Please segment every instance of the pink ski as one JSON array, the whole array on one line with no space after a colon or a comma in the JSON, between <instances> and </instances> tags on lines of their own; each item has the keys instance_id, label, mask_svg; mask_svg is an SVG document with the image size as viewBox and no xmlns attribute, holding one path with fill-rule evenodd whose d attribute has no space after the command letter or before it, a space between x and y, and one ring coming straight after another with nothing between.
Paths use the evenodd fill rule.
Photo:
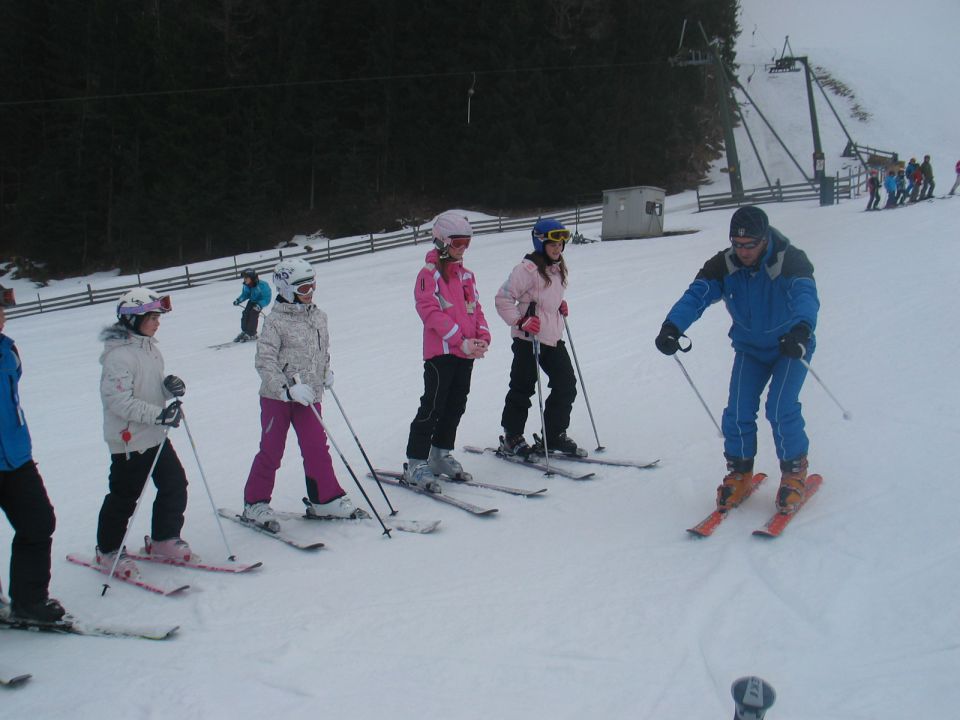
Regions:
<instances>
[{"instance_id":1,"label":"pink ski","mask_svg":"<svg viewBox=\"0 0 960 720\"><path fill-rule=\"evenodd\" d=\"M118 580L141 588L150 592L167 596L173 595L186 590L191 586L186 585L163 587L149 583L140 578L130 578L114 575L113 577ZM70 562L90 568L109 576L109 570L101 567L94 559L76 554L69 554L65 557Z\"/></svg>"},{"instance_id":2,"label":"pink ski","mask_svg":"<svg viewBox=\"0 0 960 720\"><path fill-rule=\"evenodd\" d=\"M250 564L239 563L221 564L187 561L172 558L156 557L149 552L151 542L148 535L144 539L145 547L138 553L127 553L127 556L134 560L177 566L207 571L232 573L237 574L247 572L262 566L262 561Z\"/></svg>"}]
</instances>

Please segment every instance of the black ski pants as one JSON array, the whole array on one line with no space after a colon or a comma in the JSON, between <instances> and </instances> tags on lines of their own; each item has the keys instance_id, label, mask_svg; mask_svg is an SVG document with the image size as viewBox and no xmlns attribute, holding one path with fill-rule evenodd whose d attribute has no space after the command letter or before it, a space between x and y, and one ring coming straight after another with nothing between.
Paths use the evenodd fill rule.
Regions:
<instances>
[{"instance_id":1,"label":"black ski pants","mask_svg":"<svg viewBox=\"0 0 960 720\"><path fill-rule=\"evenodd\" d=\"M128 524L147 479L147 474L160 446L139 453L111 454L111 464L109 478L109 492L105 497L99 516L97 532L97 545L102 552L112 552L119 549ZM153 507L151 536L154 540L161 541L179 537L184 521L183 515L187 504L187 479L183 468L169 438L163 445L152 476L157 492Z\"/></svg>"},{"instance_id":2,"label":"black ski pants","mask_svg":"<svg viewBox=\"0 0 960 720\"><path fill-rule=\"evenodd\" d=\"M35 463L31 460L16 469L0 471L0 504L15 532L11 547L10 580L9 592L12 601L22 605L40 602L47 598L50 579L52 538L56 523L54 511Z\"/></svg>"},{"instance_id":3,"label":"black ski pants","mask_svg":"<svg viewBox=\"0 0 960 720\"><path fill-rule=\"evenodd\" d=\"M448 354L432 358L424 362L424 391L415 419L411 422L406 454L409 459L428 459L431 445L450 450L454 448L458 426L466 407L469 392L474 361Z\"/></svg>"},{"instance_id":4,"label":"black ski pants","mask_svg":"<svg viewBox=\"0 0 960 720\"><path fill-rule=\"evenodd\" d=\"M550 392L544 403L544 432L548 442L566 431L569 426L572 407L577 394L575 374L564 341L560 340L556 347L539 344L540 366L548 377ZM531 403L530 399L536 391L537 375L536 360L532 342L515 337L512 346L513 355L508 392L506 396L501 422L503 428L507 435L518 435L523 434Z\"/></svg>"},{"instance_id":5,"label":"black ski pants","mask_svg":"<svg viewBox=\"0 0 960 720\"><path fill-rule=\"evenodd\" d=\"M260 306L252 302L248 302L244 309L241 320L241 331L246 333L251 336L258 335L259 319L261 312Z\"/></svg>"}]
</instances>

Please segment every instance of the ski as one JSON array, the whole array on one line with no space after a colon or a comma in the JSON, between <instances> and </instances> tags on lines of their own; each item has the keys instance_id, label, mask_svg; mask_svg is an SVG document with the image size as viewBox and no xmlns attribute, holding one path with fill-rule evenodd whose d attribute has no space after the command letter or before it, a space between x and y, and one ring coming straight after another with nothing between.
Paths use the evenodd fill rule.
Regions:
<instances>
[{"instance_id":1,"label":"ski","mask_svg":"<svg viewBox=\"0 0 960 720\"><path fill-rule=\"evenodd\" d=\"M436 530L441 524L440 520L425 521L400 519L393 517L387 517L382 519L388 529L421 534L429 534ZM277 512L278 517L291 520L319 522L336 522L359 523L371 520L368 514L363 517L353 518L319 517L306 515L305 513L287 512Z\"/></svg>"},{"instance_id":2,"label":"ski","mask_svg":"<svg viewBox=\"0 0 960 720\"><path fill-rule=\"evenodd\" d=\"M120 581L160 595L169 596L177 594L186 590L191 586L188 585L177 585L163 586L149 582L139 577L125 577L114 575L113 578ZM110 576L110 570L101 567L93 558L75 554L69 554L65 557L70 562L87 567L101 573Z\"/></svg>"},{"instance_id":3,"label":"ski","mask_svg":"<svg viewBox=\"0 0 960 720\"><path fill-rule=\"evenodd\" d=\"M263 562L258 562L250 564L239 563L221 564L214 564L203 562L186 561L170 558L156 557L149 553L150 537L146 535L144 539L145 547L138 553L127 553L128 557L135 560L175 566L207 571L222 572L240 574L261 567Z\"/></svg>"},{"instance_id":4,"label":"ski","mask_svg":"<svg viewBox=\"0 0 960 720\"><path fill-rule=\"evenodd\" d=\"M553 474L575 480L585 480L593 478L595 473L591 472L584 474L577 474L552 465L548 467L546 464L535 461L528 461L516 456L504 455L494 448L484 448L473 446L464 446L465 451L478 454L489 453L505 461L518 465L539 470L545 473Z\"/></svg>"},{"instance_id":5,"label":"ski","mask_svg":"<svg viewBox=\"0 0 960 720\"><path fill-rule=\"evenodd\" d=\"M806 479L805 486L806 490L803 502L795 512L788 514L777 512L763 527L752 532L754 536L772 538L779 537L783 532L791 521L817 491L820 487L822 483L822 476L818 474L813 474Z\"/></svg>"},{"instance_id":6,"label":"ski","mask_svg":"<svg viewBox=\"0 0 960 720\"><path fill-rule=\"evenodd\" d=\"M502 492L525 497L531 497L540 495L547 492L547 488L543 488L536 490L528 490L519 488L488 483L472 480L467 481L455 479L444 475L440 479L448 484L470 486ZM397 471L387 470L377 468L375 471L378 476L385 476L398 479L402 477L402 473ZM369 472L368 476L373 477Z\"/></svg>"},{"instance_id":7,"label":"ski","mask_svg":"<svg viewBox=\"0 0 960 720\"><path fill-rule=\"evenodd\" d=\"M641 469L649 469L654 467L660 462L659 458L652 460L643 460L639 461L587 456L577 456L560 453L550 452L550 461L557 460L621 467L631 467ZM536 457L543 457L537 454Z\"/></svg>"},{"instance_id":8,"label":"ski","mask_svg":"<svg viewBox=\"0 0 960 720\"><path fill-rule=\"evenodd\" d=\"M13 687L24 683L32 678L32 674L24 674L19 676L9 677L0 677L0 686Z\"/></svg>"},{"instance_id":9,"label":"ski","mask_svg":"<svg viewBox=\"0 0 960 720\"><path fill-rule=\"evenodd\" d=\"M729 514L729 511L725 512L715 509L702 521L686 531L697 537L709 537L719 526ZM756 490L768 476L763 473L757 473L753 477L749 491L741 503L745 502Z\"/></svg>"},{"instance_id":10,"label":"ski","mask_svg":"<svg viewBox=\"0 0 960 720\"><path fill-rule=\"evenodd\" d=\"M219 508L217 512L220 516L234 521L243 526L301 550L313 550L325 547L323 542L306 542L298 539L284 532L282 527L275 531L252 522L242 517L242 515L233 510L223 508Z\"/></svg>"},{"instance_id":11,"label":"ski","mask_svg":"<svg viewBox=\"0 0 960 720\"><path fill-rule=\"evenodd\" d=\"M110 623L101 623L84 621L67 615L59 622L47 623L17 618L10 615L8 606L0 606L0 629L14 629L86 636L135 638L153 640L164 640L170 638L179 630L179 626L127 626Z\"/></svg>"},{"instance_id":12,"label":"ski","mask_svg":"<svg viewBox=\"0 0 960 720\"><path fill-rule=\"evenodd\" d=\"M498 508L484 508L451 496L444 493L433 493L418 487L401 483L399 479L392 477L381 475L380 478L381 482L404 488L411 491L431 498L439 502L445 503L461 509L478 516L486 516L498 512Z\"/></svg>"}]
</instances>

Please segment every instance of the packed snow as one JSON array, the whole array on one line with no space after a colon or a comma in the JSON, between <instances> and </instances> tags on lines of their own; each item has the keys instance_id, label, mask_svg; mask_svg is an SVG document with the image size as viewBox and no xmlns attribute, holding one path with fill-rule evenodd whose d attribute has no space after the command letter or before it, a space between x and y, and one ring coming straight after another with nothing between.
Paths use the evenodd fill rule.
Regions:
<instances>
[{"instance_id":1,"label":"packed snow","mask_svg":"<svg viewBox=\"0 0 960 720\"><path fill-rule=\"evenodd\" d=\"M316 524L305 529L328 547L303 553L224 520L223 532L239 560L265 564L253 573L235 576L161 567L151 573L192 586L184 595L166 599L118 582L101 598L103 576L65 561L67 552L91 552L110 459L102 435L97 332L114 319L110 304L10 320L4 332L17 341L25 367L21 390L40 468L58 515L51 592L81 619L179 624L177 636L161 643L0 631L0 677L32 672L32 683L0 695L2 718L207 718L723 718L731 715L730 685L738 676L760 675L779 691L770 719L952 717L960 700L954 671L960 661L960 631L951 599L960 585L960 497L952 448L960 439L960 399L954 373L960 342L953 306L960 199L938 200L892 211L864 213L865 197L822 208L814 202L765 206L773 222L813 261L822 305L814 369L852 416L851 422L812 376L802 390L812 469L825 477L823 488L777 541L750 535L772 514L776 481L769 481L708 540L696 540L684 531L709 513L724 470L721 439L673 360L659 354L652 343L664 315L706 259L726 243L730 210L697 214L693 193L667 198L666 227L689 235L568 246L570 328L601 442L611 458L661 458L656 470L598 468L595 480L578 482L459 453L477 479L549 491L528 499L463 486L448 492L500 512L480 519L401 489L385 488L399 518L443 521L436 534L382 536L377 522ZM953 0L895 3L746 1L742 16L741 77L760 65L749 87L765 114L791 130L778 128L806 168L812 151L801 75L768 77L762 68L790 34L791 47L848 84L873 117L867 124L844 117L858 142L934 160L940 196L952 185L960 101L939 79L955 57L960 8ZM422 388L421 325L412 305L412 284L427 248L421 245L318 266L317 303L329 313L336 393L374 465L398 468ZM177 292L157 334L169 371L185 378L187 416L216 505L237 508L260 435L253 344L211 350L239 332L238 280ZM490 353L478 363L457 444L494 444L511 361L508 330L496 317L492 295L530 246L528 231L478 236L466 254L495 334ZM730 319L719 304L689 330L694 349L682 359L716 418L724 406L732 353L726 335ZM184 536L205 559L224 562L227 553L183 427L170 435L192 484ZM333 436L381 515L388 510L335 403L326 396L323 413ZM293 433L272 503L276 509L298 510L305 483ZM844 139L822 102L819 107L829 173L841 169ZM581 392L569 434L590 450L597 443ZM761 417L758 469L778 474L769 428ZM149 529L150 489L129 535L133 547ZM364 499L335 453L340 482L359 506ZM769 161L786 183L790 162ZM5 553L13 533L2 523L0 549ZM740 154L748 168L748 143L740 130ZM894 59L884 55L887 37L898 48ZM589 237L600 236L597 224L578 228ZM535 405L526 432L536 429Z\"/></svg>"}]
</instances>

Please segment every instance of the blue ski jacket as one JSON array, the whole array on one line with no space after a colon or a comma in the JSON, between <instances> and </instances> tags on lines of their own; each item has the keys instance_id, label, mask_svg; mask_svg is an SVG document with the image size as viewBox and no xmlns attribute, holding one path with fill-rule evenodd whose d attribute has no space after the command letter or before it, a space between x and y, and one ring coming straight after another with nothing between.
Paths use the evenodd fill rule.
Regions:
<instances>
[{"instance_id":1,"label":"blue ski jacket","mask_svg":"<svg viewBox=\"0 0 960 720\"><path fill-rule=\"evenodd\" d=\"M244 283L242 291L240 295L235 302L238 304L244 300L248 300L264 309L271 302L272 296L272 292L267 282L263 280L259 280L256 286L251 287Z\"/></svg>"},{"instance_id":2,"label":"blue ski jacket","mask_svg":"<svg viewBox=\"0 0 960 720\"><path fill-rule=\"evenodd\" d=\"M20 467L32 459L32 445L25 417L20 405L18 386L22 371L19 355L13 340L4 335L0 334L0 394L0 471L9 471Z\"/></svg>"},{"instance_id":3,"label":"blue ski jacket","mask_svg":"<svg viewBox=\"0 0 960 720\"><path fill-rule=\"evenodd\" d=\"M732 247L718 253L707 261L694 280L665 318L683 332L699 319L707 307L723 298L733 324L728 334L736 350L766 355L778 348L779 337L801 322L805 323L812 332L809 347L813 348L819 303L812 265L803 251L792 246L787 238L771 226L767 250L755 267L746 267L741 263Z\"/></svg>"}]
</instances>

